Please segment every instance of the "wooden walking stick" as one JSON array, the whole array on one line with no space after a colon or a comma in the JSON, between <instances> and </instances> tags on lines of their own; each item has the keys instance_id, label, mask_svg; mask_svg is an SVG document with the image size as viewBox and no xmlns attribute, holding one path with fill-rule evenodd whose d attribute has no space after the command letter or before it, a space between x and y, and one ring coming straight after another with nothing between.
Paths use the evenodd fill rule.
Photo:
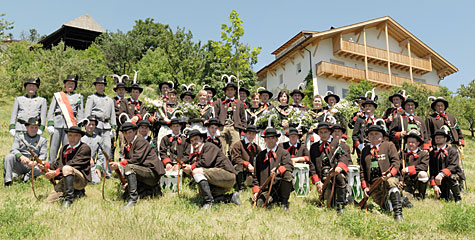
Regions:
<instances>
[{"instance_id":1,"label":"wooden walking stick","mask_svg":"<svg viewBox=\"0 0 475 240\"><path fill-rule=\"evenodd\" d=\"M32 165L31 169L32 173L31 182L32 186L32 190L35 198L39 201L41 200L37 197L34 185L34 165Z\"/></svg>"},{"instance_id":2,"label":"wooden walking stick","mask_svg":"<svg viewBox=\"0 0 475 240\"><path fill-rule=\"evenodd\" d=\"M273 178L272 179L273 174L275 176L273 172L271 175L271 176L268 177L260 188L259 192L257 194L256 199L253 203L253 207L256 207L257 205L257 200L262 193L264 188L265 187L270 183Z\"/></svg>"},{"instance_id":3,"label":"wooden walking stick","mask_svg":"<svg viewBox=\"0 0 475 240\"><path fill-rule=\"evenodd\" d=\"M271 194L271 192L274 180L276 174L274 173L271 174L271 179L269 188L268 193L266 197L266 199L264 203L264 207L266 207L270 196Z\"/></svg>"}]
</instances>

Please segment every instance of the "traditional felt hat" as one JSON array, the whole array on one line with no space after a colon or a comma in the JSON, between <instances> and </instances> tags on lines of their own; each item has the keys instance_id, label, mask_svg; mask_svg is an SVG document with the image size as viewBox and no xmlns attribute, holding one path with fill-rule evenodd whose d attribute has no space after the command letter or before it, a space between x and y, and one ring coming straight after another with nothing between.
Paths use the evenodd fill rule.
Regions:
<instances>
[{"instance_id":1,"label":"traditional felt hat","mask_svg":"<svg viewBox=\"0 0 475 240\"><path fill-rule=\"evenodd\" d=\"M71 81L75 82L75 88L73 89L76 89L78 84L78 80L79 80L78 74L74 74L70 75L67 75L66 79L63 80L63 83L66 83L67 81Z\"/></svg>"},{"instance_id":2,"label":"traditional felt hat","mask_svg":"<svg viewBox=\"0 0 475 240\"><path fill-rule=\"evenodd\" d=\"M412 130L410 130L407 135L404 136L404 141L407 142L407 140L409 137L414 138L418 140L419 144L418 146L421 146L424 142L424 141L419 131L414 129Z\"/></svg>"},{"instance_id":3,"label":"traditional felt hat","mask_svg":"<svg viewBox=\"0 0 475 240\"><path fill-rule=\"evenodd\" d=\"M204 138L206 134L204 133L203 133L197 129L195 129L188 132L187 142L190 142L190 139L195 136L201 136L199 137Z\"/></svg>"},{"instance_id":4,"label":"traditional felt hat","mask_svg":"<svg viewBox=\"0 0 475 240\"><path fill-rule=\"evenodd\" d=\"M368 133L372 131L377 131L382 133L384 137L385 135L386 137L387 133L383 126L378 125L374 124L370 126L366 131L366 135L370 134Z\"/></svg>"},{"instance_id":5,"label":"traditional felt hat","mask_svg":"<svg viewBox=\"0 0 475 240\"><path fill-rule=\"evenodd\" d=\"M279 134L275 128L268 128L263 131L263 135L262 137L264 138L275 137L279 137L281 136L280 132Z\"/></svg>"},{"instance_id":6,"label":"traditional felt hat","mask_svg":"<svg viewBox=\"0 0 475 240\"><path fill-rule=\"evenodd\" d=\"M331 97L334 97L336 99L336 103L338 103L340 101L340 97L332 92L333 91L327 91L327 93L325 97L324 96L324 100L327 104L328 103L328 99Z\"/></svg>"},{"instance_id":7,"label":"traditional felt hat","mask_svg":"<svg viewBox=\"0 0 475 240\"><path fill-rule=\"evenodd\" d=\"M299 135L299 136L301 135L298 130L299 129L293 128L295 127L291 127L285 132L285 136L289 137L291 135Z\"/></svg>"},{"instance_id":8,"label":"traditional felt hat","mask_svg":"<svg viewBox=\"0 0 475 240\"><path fill-rule=\"evenodd\" d=\"M97 126L98 122L99 122L97 117L92 115L90 116L89 116L86 118L90 121L94 121L96 124Z\"/></svg>"},{"instance_id":9,"label":"traditional felt hat","mask_svg":"<svg viewBox=\"0 0 475 240\"><path fill-rule=\"evenodd\" d=\"M405 96L405 91L401 90L402 91L399 91L390 96L388 97L390 98L388 98L390 102L393 102L393 98L396 97L400 97L402 101L404 101L406 97Z\"/></svg>"},{"instance_id":10,"label":"traditional felt hat","mask_svg":"<svg viewBox=\"0 0 475 240\"><path fill-rule=\"evenodd\" d=\"M435 106L437 102L442 102L445 106L445 111L449 106L449 104L447 100L446 101L443 97L439 97L437 98L433 98L436 100L433 100L432 104L431 102L431 107L435 112Z\"/></svg>"},{"instance_id":11,"label":"traditional felt hat","mask_svg":"<svg viewBox=\"0 0 475 240\"><path fill-rule=\"evenodd\" d=\"M107 77L105 76L100 76L96 78L95 82L93 82L94 85L98 83L101 83L105 85L106 87L107 85Z\"/></svg>"},{"instance_id":12,"label":"traditional felt hat","mask_svg":"<svg viewBox=\"0 0 475 240\"><path fill-rule=\"evenodd\" d=\"M296 94L300 94L302 96L302 100L305 96L305 94L299 89L295 89L289 94L291 97Z\"/></svg>"},{"instance_id":13,"label":"traditional felt hat","mask_svg":"<svg viewBox=\"0 0 475 240\"><path fill-rule=\"evenodd\" d=\"M186 91L182 93L181 92L180 98L182 101L185 96L190 96L193 100L195 97L195 95L190 91Z\"/></svg>"},{"instance_id":14,"label":"traditional felt hat","mask_svg":"<svg viewBox=\"0 0 475 240\"><path fill-rule=\"evenodd\" d=\"M329 123L325 122L319 122L316 129L318 133L319 128L320 129L327 129L332 130L331 125Z\"/></svg>"},{"instance_id":15,"label":"traditional felt hat","mask_svg":"<svg viewBox=\"0 0 475 240\"><path fill-rule=\"evenodd\" d=\"M151 128L151 125L149 121L147 120L141 120L141 121L137 123L137 127L144 126L148 126L146 127Z\"/></svg>"},{"instance_id":16,"label":"traditional felt hat","mask_svg":"<svg viewBox=\"0 0 475 240\"><path fill-rule=\"evenodd\" d=\"M41 82L39 77L35 77L37 78L30 78L24 83L24 87L26 87L27 84L33 84L37 86L39 89L40 85L40 81Z\"/></svg>"},{"instance_id":17,"label":"traditional felt hat","mask_svg":"<svg viewBox=\"0 0 475 240\"><path fill-rule=\"evenodd\" d=\"M205 120L204 126L207 127L211 125L215 125L219 127L221 127L224 125L218 120L220 119L215 118L212 118L208 119L206 122Z\"/></svg>"},{"instance_id":18,"label":"traditional felt hat","mask_svg":"<svg viewBox=\"0 0 475 240\"><path fill-rule=\"evenodd\" d=\"M84 136L85 134L85 133L80 127L76 126L73 126L65 130L66 133L78 133L82 135L80 136Z\"/></svg>"},{"instance_id":19,"label":"traditional felt hat","mask_svg":"<svg viewBox=\"0 0 475 240\"><path fill-rule=\"evenodd\" d=\"M26 126L32 125L36 125L40 126L41 124L40 119L35 117L31 117L33 118L29 118L24 124Z\"/></svg>"},{"instance_id":20,"label":"traditional felt hat","mask_svg":"<svg viewBox=\"0 0 475 240\"><path fill-rule=\"evenodd\" d=\"M378 106L378 104L374 101L370 99L368 99L363 103L363 107L364 106L368 104L371 104L375 106L375 110Z\"/></svg>"},{"instance_id":21,"label":"traditional felt hat","mask_svg":"<svg viewBox=\"0 0 475 240\"><path fill-rule=\"evenodd\" d=\"M235 89L237 91L238 89L236 84L232 82L230 82L226 84L224 88L223 86L223 90L224 92L227 88L231 87Z\"/></svg>"},{"instance_id":22,"label":"traditional felt hat","mask_svg":"<svg viewBox=\"0 0 475 240\"><path fill-rule=\"evenodd\" d=\"M250 95L250 91L248 90L243 86L239 88L239 92L243 91L244 92L245 92L248 97Z\"/></svg>"},{"instance_id":23,"label":"traditional felt hat","mask_svg":"<svg viewBox=\"0 0 475 240\"><path fill-rule=\"evenodd\" d=\"M248 125L246 129L243 131L247 133L248 132L256 132L256 133L260 131L256 128L258 127L254 125Z\"/></svg>"},{"instance_id":24,"label":"traditional felt hat","mask_svg":"<svg viewBox=\"0 0 475 240\"><path fill-rule=\"evenodd\" d=\"M334 124L331 126L332 132L336 129L340 129L343 133L346 133L346 128L345 128L339 124Z\"/></svg>"},{"instance_id":25,"label":"traditional felt hat","mask_svg":"<svg viewBox=\"0 0 475 240\"><path fill-rule=\"evenodd\" d=\"M414 99L410 98L408 98L404 100L402 104L402 108L405 109L405 107L406 103L413 102L415 104L415 108L417 108L419 106L418 101L417 103Z\"/></svg>"},{"instance_id":26,"label":"traditional felt hat","mask_svg":"<svg viewBox=\"0 0 475 240\"><path fill-rule=\"evenodd\" d=\"M169 88L174 88L173 84L171 83L173 82L163 81L165 82L160 82L159 85L159 89L161 89L163 85L168 85Z\"/></svg>"},{"instance_id":27,"label":"traditional felt hat","mask_svg":"<svg viewBox=\"0 0 475 240\"><path fill-rule=\"evenodd\" d=\"M217 92L216 89L208 85L204 85L203 88L203 90L209 91L208 90L212 92L213 96L216 95Z\"/></svg>"},{"instance_id":28,"label":"traditional felt hat","mask_svg":"<svg viewBox=\"0 0 475 240\"><path fill-rule=\"evenodd\" d=\"M260 88L262 89L258 90L258 93L262 95L263 93L267 93L269 95L269 99L272 99L273 95L273 93L268 90L264 88Z\"/></svg>"},{"instance_id":29,"label":"traditional felt hat","mask_svg":"<svg viewBox=\"0 0 475 240\"><path fill-rule=\"evenodd\" d=\"M436 130L432 136L432 138L435 138L435 136L440 135L447 137L447 139L450 139L450 135L449 132L443 129L439 129L437 130Z\"/></svg>"},{"instance_id":30,"label":"traditional felt hat","mask_svg":"<svg viewBox=\"0 0 475 240\"><path fill-rule=\"evenodd\" d=\"M132 123L130 122L125 122L121 127L120 131L123 131L121 132L127 131L133 129L131 130L136 130L138 127Z\"/></svg>"},{"instance_id":31,"label":"traditional felt hat","mask_svg":"<svg viewBox=\"0 0 475 240\"><path fill-rule=\"evenodd\" d=\"M179 120L181 119L176 118L172 118L168 123L167 125L170 126L174 124L180 124L183 123Z\"/></svg>"},{"instance_id":32,"label":"traditional felt hat","mask_svg":"<svg viewBox=\"0 0 475 240\"><path fill-rule=\"evenodd\" d=\"M127 89L128 91L129 92L130 92L134 89L138 89L141 94L143 92L143 88L137 83L135 83L133 84Z\"/></svg>"}]
</instances>

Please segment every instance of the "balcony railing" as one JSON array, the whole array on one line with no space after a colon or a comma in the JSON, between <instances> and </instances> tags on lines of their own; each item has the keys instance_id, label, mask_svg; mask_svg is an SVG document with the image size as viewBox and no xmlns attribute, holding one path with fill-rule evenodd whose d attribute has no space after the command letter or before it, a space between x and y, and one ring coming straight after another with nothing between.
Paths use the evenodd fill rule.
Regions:
<instances>
[{"instance_id":1,"label":"balcony railing","mask_svg":"<svg viewBox=\"0 0 475 240\"><path fill-rule=\"evenodd\" d=\"M391 80L388 74L374 71L368 71L368 80L366 77L365 70L345 66L323 61L317 63L317 76L322 76L349 81L359 82L360 80L365 79L370 82L376 84L376 86L383 88L390 88L395 86L400 87L404 82L411 83L410 79L398 76L391 75ZM424 83L412 82L419 85L432 91L439 91L439 86Z\"/></svg>"},{"instance_id":2,"label":"balcony railing","mask_svg":"<svg viewBox=\"0 0 475 240\"><path fill-rule=\"evenodd\" d=\"M411 65L414 73L423 74L427 73L432 71L432 65L430 60L424 59L412 56L411 55L411 60L408 55L401 54L389 51L389 56L392 68L409 71ZM342 40L339 37L334 47L334 51L337 55L346 57L355 58L363 60L365 55L364 45L358 43ZM385 49L381 49L370 46L366 46L367 52L368 62L378 64L378 63L383 64L387 66L388 58L387 52Z\"/></svg>"}]
</instances>

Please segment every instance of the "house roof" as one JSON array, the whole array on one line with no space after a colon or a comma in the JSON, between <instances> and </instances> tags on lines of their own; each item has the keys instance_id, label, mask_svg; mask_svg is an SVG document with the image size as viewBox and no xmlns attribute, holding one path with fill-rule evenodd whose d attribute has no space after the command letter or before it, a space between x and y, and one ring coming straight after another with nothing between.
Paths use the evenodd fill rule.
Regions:
<instances>
[{"instance_id":1,"label":"house roof","mask_svg":"<svg viewBox=\"0 0 475 240\"><path fill-rule=\"evenodd\" d=\"M44 48L50 48L55 45L62 41L65 42L66 46L70 46L79 49L87 49L90 44L94 41L96 37L105 32L105 31L90 15L86 14L77 18L65 23L57 30L38 42L42 44Z\"/></svg>"},{"instance_id":2,"label":"house roof","mask_svg":"<svg viewBox=\"0 0 475 240\"><path fill-rule=\"evenodd\" d=\"M334 37L339 35L353 32L357 32L365 28L377 27L387 23L388 29L388 34L398 42L402 42L409 39L411 40L411 52L419 57L431 56L432 66L437 70L440 77L442 78L458 71L456 67L415 36L389 16L378 18L346 26L335 28L320 32L312 32L310 37L309 35L310 31L303 31L299 33L290 40L273 52L272 54L276 55L276 59L272 62L258 71L257 74L260 77L266 72L297 52L316 41ZM299 44L292 46L292 43L303 36L308 37L302 40Z\"/></svg>"}]
</instances>

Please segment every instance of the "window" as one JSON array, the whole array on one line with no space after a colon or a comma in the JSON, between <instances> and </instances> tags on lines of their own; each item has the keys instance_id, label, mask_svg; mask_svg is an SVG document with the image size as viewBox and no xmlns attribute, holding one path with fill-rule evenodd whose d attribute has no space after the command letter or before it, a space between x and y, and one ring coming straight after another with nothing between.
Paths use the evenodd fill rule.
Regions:
<instances>
[{"instance_id":1,"label":"window","mask_svg":"<svg viewBox=\"0 0 475 240\"><path fill-rule=\"evenodd\" d=\"M334 93L335 94L336 94L335 91L335 86L332 86L328 85L327 87L327 91L330 91Z\"/></svg>"},{"instance_id":2,"label":"window","mask_svg":"<svg viewBox=\"0 0 475 240\"><path fill-rule=\"evenodd\" d=\"M330 62L336 64L340 65L345 66L345 63L342 61L336 60L334 59L330 59Z\"/></svg>"},{"instance_id":3,"label":"window","mask_svg":"<svg viewBox=\"0 0 475 240\"><path fill-rule=\"evenodd\" d=\"M279 77L279 84L283 84L284 81L283 74L280 74Z\"/></svg>"},{"instance_id":4,"label":"window","mask_svg":"<svg viewBox=\"0 0 475 240\"><path fill-rule=\"evenodd\" d=\"M346 95L349 90L350 89L347 89L343 88L342 91L342 97L345 98L346 98Z\"/></svg>"},{"instance_id":5,"label":"window","mask_svg":"<svg viewBox=\"0 0 475 240\"><path fill-rule=\"evenodd\" d=\"M417 78L413 78L413 80L417 82L426 83L426 80Z\"/></svg>"},{"instance_id":6,"label":"window","mask_svg":"<svg viewBox=\"0 0 475 240\"><path fill-rule=\"evenodd\" d=\"M393 76L399 76L399 74L397 73L392 73Z\"/></svg>"},{"instance_id":7,"label":"window","mask_svg":"<svg viewBox=\"0 0 475 240\"><path fill-rule=\"evenodd\" d=\"M302 72L301 65L301 63L298 63L296 66L296 74L298 74Z\"/></svg>"}]
</instances>

